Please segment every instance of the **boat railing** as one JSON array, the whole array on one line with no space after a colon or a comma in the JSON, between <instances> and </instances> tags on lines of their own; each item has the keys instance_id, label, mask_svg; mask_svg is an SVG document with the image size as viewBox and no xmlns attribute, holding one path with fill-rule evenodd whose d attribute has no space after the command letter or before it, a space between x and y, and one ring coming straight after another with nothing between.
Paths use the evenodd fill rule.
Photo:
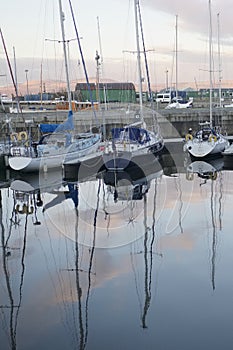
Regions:
<instances>
[{"instance_id":1,"label":"boat railing","mask_svg":"<svg viewBox=\"0 0 233 350\"><path fill-rule=\"evenodd\" d=\"M15 157L34 157L36 156L35 149L33 147L27 146L15 146L11 148L11 155Z\"/></svg>"}]
</instances>

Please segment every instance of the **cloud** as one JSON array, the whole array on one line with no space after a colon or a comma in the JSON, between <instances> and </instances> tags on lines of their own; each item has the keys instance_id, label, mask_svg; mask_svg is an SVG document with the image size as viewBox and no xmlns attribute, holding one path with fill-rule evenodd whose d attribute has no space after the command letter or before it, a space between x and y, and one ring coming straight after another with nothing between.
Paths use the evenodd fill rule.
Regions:
<instances>
[{"instance_id":1,"label":"cloud","mask_svg":"<svg viewBox=\"0 0 233 350\"><path fill-rule=\"evenodd\" d=\"M174 1L168 0L157 0L156 2L153 0L144 0L143 5L154 11L160 11L173 16L178 15L179 19L181 23L181 28L190 32L194 31L202 36L208 33L209 27L209 8L207 0L197 0L194 2L183 0L178 0ZM232 38L232 13L227 9L230 9L232 5L232 0L214 0L211 7L213 30L216 24L217 13L220 13L220 20L222 35L228 38Z\"/></svg>"},{"instance_id":2,"label":"cloud","mask_svg":"<svg viewBox=\"0 0 233 350\"><path fill-rule=\"evenodd\" d=\"M152 85L165 84L165 70L169 70L169 79L174 82L175 78L174 48L175 38L175 15L178 15L178 77L180 83L187 82L187 87L195 79L199 82L208 80L208 45L209 23L208 0L197 0L193 2L182 0L173 1L169 0L140 0L146 48L155 51L148 53L148 58ZM135 39L133 13L133 0L128 1L122 0L112 0L106 5L105 0L100 0L99 6L102 10L100 20L101 27L103 55L102 78L118 81L131 81L137 84L136 55L123 54L123 50L135 50ZM212 0L213 38L215 67L218 67L217 28L217 13L220 13L220 38L223 84L225 79L232 79L232 45L233 41L231 12L227 9L231 8L230 0ZM95 51L98 46L97 30L86 24L85 16L77 19L83 36L82 44L89 77L96 77ZM17 68L18 82L24 91L25 79L25 69L28 69L28 79L40 81L42 59L37 57L25 58L19 55L17 59ZM43 70L42 75L43 81L65 81L64 66L61 60L55 63L50 54L47 58L43 58ZM71 81L83 80L84 76L82 66L77 63L81 60L79 53L73 54L77 46L74 41L72 50L71 69ZM11 80L5 59L0 58L0 74L6 74L8 78L0 77L0 86L12 86ZM111 5L115 12L122 8L122 16L118 19L118 12L112 17L107 10ZM95 14L98 10L93 7L88 15L95 21ZM16 46L16 57L19 49ZM82 14L85 8L80 8ZM11 61L13 67L13 57ZM51 47L51 43L47 46Z\"/></svg>"}]
</instances>

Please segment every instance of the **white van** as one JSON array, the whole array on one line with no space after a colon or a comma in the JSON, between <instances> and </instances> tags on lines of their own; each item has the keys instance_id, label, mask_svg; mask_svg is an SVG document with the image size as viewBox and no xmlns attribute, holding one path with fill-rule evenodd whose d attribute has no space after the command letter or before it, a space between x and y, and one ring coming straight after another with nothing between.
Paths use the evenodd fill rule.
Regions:
<instances>
[{"instance_id":1,"label":"white van","mask_svg":"<svg viewBox=\"0 0 233 350\"><path fill-rule=\"evenodd\" d=\"M169 103L171 99L171 94L169 93L159 93L158 95L157 93L156 102L166 103Z\"/></svg>"}]
</instances>

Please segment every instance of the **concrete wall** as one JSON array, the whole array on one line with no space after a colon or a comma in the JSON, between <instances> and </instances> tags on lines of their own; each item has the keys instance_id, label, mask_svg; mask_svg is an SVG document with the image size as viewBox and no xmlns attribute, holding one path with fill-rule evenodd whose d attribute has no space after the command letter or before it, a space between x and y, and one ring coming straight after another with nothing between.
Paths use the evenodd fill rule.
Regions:
<instances>
[{"instance_id":1,"label":"concrete wall","mask_svg":"<svg viewBox=\"0 0 233 350\"><path fill-rule=\"evenodd\" d=\"M199 122L209 120L209 110L206 108L190 108L192 109L176 110L164 110L166 109L157 110L156 115L161 132L164 138L171 138L184 137L190 127L194 130L197 130ZM102 125L105 125L106 133L108 136L112 127L124 125L124 124L138 121L138 119L133 118L129 118L125 111L114 104L114 108L107 110L96 111L96 119L92 119L94 114L90 111L83 111L75 113L74 117L75 127L77 131L85 131L96 125L96 120ZM9 114L8 119L10 116L13 130L17 132L25 129L25 125L24 121L33 121L33 131L36 136L38 123L61 123L67 118L67 112L63 111L47 111L49 112L33 113L26 113L22 116L18 116L13 114ZM221 125L228 135L233 135L233 108L217 108L213 110L213 120L216 121L216 124ZM0 138L2 139L6 134L8 132L6 120L7 116L0 112ZM149 127L152 123L152 118L145 117L145 121Z\"/></svg>"}]
</instances>

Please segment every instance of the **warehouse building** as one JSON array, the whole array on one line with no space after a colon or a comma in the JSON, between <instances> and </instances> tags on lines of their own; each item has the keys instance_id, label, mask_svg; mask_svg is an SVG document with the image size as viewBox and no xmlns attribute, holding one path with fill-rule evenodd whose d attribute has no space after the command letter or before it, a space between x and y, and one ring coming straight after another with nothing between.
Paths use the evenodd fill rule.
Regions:
<instances>
[{"instance_id":1,"label":"warehouse building","mask_svg":"<svg viewBox=\"0 0 233 350\"><path fill-rule=\"evenodd\" d=\"M87 83L77 83L75 89L75 99L79 101L89 101L93 100L102 103L116 102L129 103L136 103L136 94L135 87L133 83L113 83L99 83L99 87L97 83L89 83L90 89L88 89ZM91 90L91 95L90 93Z\"/></svg>"}]
</instances>

